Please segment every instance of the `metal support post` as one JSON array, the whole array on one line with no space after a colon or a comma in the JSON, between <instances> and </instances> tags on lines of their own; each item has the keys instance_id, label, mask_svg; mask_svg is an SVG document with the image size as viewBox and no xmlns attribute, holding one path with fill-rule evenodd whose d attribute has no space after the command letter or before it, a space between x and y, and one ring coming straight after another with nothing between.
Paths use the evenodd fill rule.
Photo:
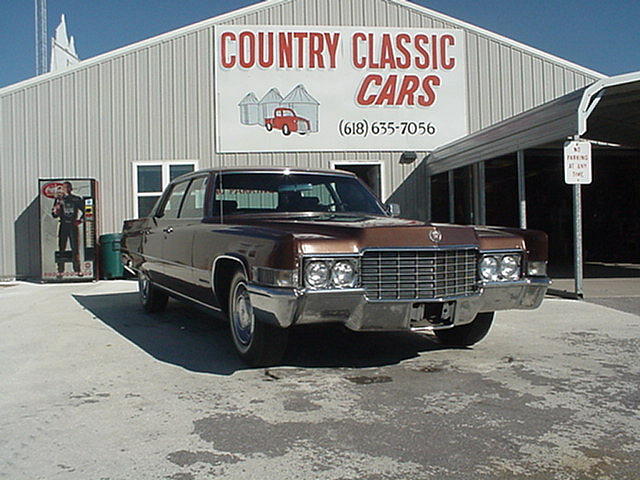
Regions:
<instances>
[{"instance_id":1,"label":"metal support post","mask_svg":"<svg viewBox=\"0 0 640 480\"><path fill-rule=\"evenodd\" d=\"M527 211L526 192L525 169L525 154L524 150L518 150L517 155L517 169L518 189L519 211L519 220L520 228L525 229L527 228Z\"/></svg>"},{"instance_id":2,"label":"metal support post","mask_svg":"<svg viewBox=\"0 0 640 480\"><path fill-rule=\"evenodd\" d=\"M573 206L574 228L574 263L575 285L575 293L579 298L583 298L583 248L582 225L581 187L581 185L577 184L573 186Z\"/></svg>"},{"instance_id":3,"label":"metal support post","mask_svg":"<svg viewBox=\"0 0 640 480\"><path fill-rule=\"evenodd\" d=\"M478 199L479 203L478 208L477 224L482 225L486 225L486 190L485 167L485 162L481 162L477 164L477 175L478 195Z\"/></svg>"},{"instance_id":4,"label":"metal support post","mask_svg":"<svg viewBox=\"0 0 640 480\"><path fill-rule=\"evenodd\" d=\"M449 223L455 223L455 190L454 173L453 169L448 172L448 190L449 200L448 204L449 208Z\"/></svg>"}]
</instances>

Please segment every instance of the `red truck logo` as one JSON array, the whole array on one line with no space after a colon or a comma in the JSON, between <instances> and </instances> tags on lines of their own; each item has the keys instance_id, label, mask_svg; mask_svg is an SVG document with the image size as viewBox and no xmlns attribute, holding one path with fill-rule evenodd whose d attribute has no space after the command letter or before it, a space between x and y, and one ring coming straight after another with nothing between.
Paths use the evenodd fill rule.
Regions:
<instances>
[{"instance_id":1,"label":"red truck logo","mask_svg":"<svg viewBox=\"0 0 640 480\"><path fill-rule=\"evenodd\" d=\"M271 131L275 128L281 130L284 135L287 136L291 134L291 132L296 132L303 135L309 132L311 128L310 122L307 119L297 116L293 109L289 108L275 108L273 117L264 119L265 127L267 131Z\"/></svg>"}]
</instances>

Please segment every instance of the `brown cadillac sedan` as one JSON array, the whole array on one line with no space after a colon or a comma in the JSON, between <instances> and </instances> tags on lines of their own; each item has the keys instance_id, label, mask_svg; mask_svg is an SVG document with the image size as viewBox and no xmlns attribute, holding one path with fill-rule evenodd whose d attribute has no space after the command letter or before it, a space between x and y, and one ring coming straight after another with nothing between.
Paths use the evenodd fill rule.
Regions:
<instances>
[{"instance_id":1,"label":"brown cadillac sedan","mask_svg":"<svg viewBox=\"0 0 640 480\"><path fill-rule=\"evenodd\" d=\"M546 275L547 237L543 232L503 228L432 224L397 218L397 205L384 206L357 177L348 172L258 168L198 171L172 181L147 218L125 221L123 236L123 263L138 274L141 303L148 312L158 312L165 308L169 296L189 301L226 314L238 354L251 366L267 366L278 362L284 353L290 328L297 325L338 322L355 331L398 331L433 332L443 344L472 345L488 334L496 310L538 308L550 283Z\"/></svg>"}]
</instances>

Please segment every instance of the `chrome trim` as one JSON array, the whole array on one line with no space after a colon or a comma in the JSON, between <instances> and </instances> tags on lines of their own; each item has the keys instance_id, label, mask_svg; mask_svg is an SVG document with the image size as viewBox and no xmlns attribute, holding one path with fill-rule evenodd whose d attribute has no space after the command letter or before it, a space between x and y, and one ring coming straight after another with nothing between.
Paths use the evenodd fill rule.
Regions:
<instances>
[{"instance_id":1,"label":"chrome trim","mask_svg":"<svg viewBox=\"0 0 640 480\"><path fill-rule=\"evenodd\" d=\"M248 283L252 304L259 313L259 319L285 328L300 324L317 324L338 322L353 330L362 331L386 331L411 330L412 315L416 304L434 303L433 301L423 302L411 300L384 302L374 302L367 300L362 289L302 292L296 289L270 288ZM471 323L478 313L512 309L533 309L538 307L542 301L550 282L548 278L528 278L519 282L493 285L482 289L478 295L453 299L444 299L440 301L456 302L452 324L418 327L413 331L431 331Z\"/></svg>"},{"instance_id":2,"label":"chrome trim","mask_svg":"<svg viewBox=\"0 0 640 480\"><path fill-rule=\"evenodd\" d=\"M408 247L399 247L367 248L362 251L360 270L362 280L364 266L363 262L364 256L370 253L374 254L383 252L398 253L407 252L419 254L424 253L439 253L462 252L470 257L464 259L464 263L456 264L455 275L459 273L459 267L463 266L462 273L467 272L463 277L464 293L451 291L452 295L437 296L437 289L442 289L443 285L437 286L437 280L438 272L433 268L433 286L425 290L432 290L434 296L398 298L373 298L365 294L367 300L374 303L381 302L399 302L403 301L426 302L437 301L442 302L479 295L481 285L479 281L478 268L479 248L474 245L445 245L443 246ZM470 269L473 264L473 282L471 283ZM438 261L436 257L425 257L426 260ZM380 293L374 297L382 297L381 289L376 289ZM406 279L406 283L418 283ZM398 288L402 282L399 279L397 282ZM445 280L444 287L446 293L447 286ZM403 291L399 287L397 292ZM363 280L360 285L364 287ZM412 258L418 258L415 254ZM475 290L468 293L467 290ZM373 283L382 284L378 281ZM418 291L417 286L414 290ZM389 260L394 261L391 257ZM469 287L472 283L473 287Z\"/></svg>"},{"instance_id":3,"label":"chrome trim","mask_svg":"<svg viewBox=\"0 0 640 480\"><path fill-rule=\"evenodd\" d=\"M480 251L478 245L435 245L433 246L405 247L369 247L361 250L361 255L368 251L430 251L453 250L476 250Z\"/></svg>"},{"instance_id":4,"label":"chrome trim","mask_svg":"<svg viewBox=\"0 0 640 480\"><path fill-rule=\"evenodd\" d=\"M496 250L479 250L480 254L483 255L500 254L502 255L510 253L516 253L521 254L523 255L525 251L521 249L500 249Z\"/></svg>"},{"instance_id":5,"label":"chrome trim","mask_svg":"<svg viewBox=\"0 0 640 480\"><path fill-rule=\"evenodd\" d=\"M213 310L217 312L221 312L222 310L216 307L214 307L201 301L195 299L187 295L181 293L159 284L153 282L153 285L159 288L168 292L173 295L176 295L183 298L200 305L206 308Z\"/></svg>"},{"instance_id":6,"label":"chrome trim","mask_svg":"<svg viewBox=\"0 0 640 480\"><path fill-rule=\"evenodd\" d=\"M212 291L216 299L219 299L215 290L215 279L216 265L219 260L224 259L232 260L238 262L242 266L245 276L248 282L250 279L247 270L244 263L237 257L232 256L223 254L218 256L214 259L212 263L211 274L211 283L210 283Z\"/></svg>"}]
</instances>

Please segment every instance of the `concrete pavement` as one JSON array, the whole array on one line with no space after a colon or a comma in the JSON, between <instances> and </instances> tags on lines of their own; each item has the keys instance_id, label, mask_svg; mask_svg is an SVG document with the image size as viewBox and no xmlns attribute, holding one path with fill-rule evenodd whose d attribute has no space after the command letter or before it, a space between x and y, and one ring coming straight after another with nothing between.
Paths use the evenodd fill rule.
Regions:
<instances>
[{"instance_id":1,"label":"concrete pavement","mask_svg":"<svg viewBox=\"0 0 640 480\"><path fill-rule=\"evenodd\" d=\"M356 334L336 327L297 330L283 366L270 369L246 369L237 359L225 324L194 308L172 301L166 314L150 315L141 312L132 281L66 285L21 284L0 288L0 479L157 479L190 480L214 478L243 479L567 479L637 479L640 468L640 316L589 303L549 298L536 312L500 312L488 337L471 349L442 348L434 339L411 334Z\"/></svg>"}]
</instances>

